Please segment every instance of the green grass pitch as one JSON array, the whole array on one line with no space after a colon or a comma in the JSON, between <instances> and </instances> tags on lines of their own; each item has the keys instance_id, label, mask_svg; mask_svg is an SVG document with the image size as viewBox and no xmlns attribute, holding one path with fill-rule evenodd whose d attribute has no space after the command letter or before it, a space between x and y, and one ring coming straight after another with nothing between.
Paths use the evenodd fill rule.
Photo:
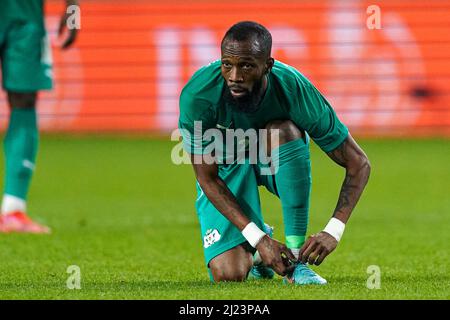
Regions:
<instances>
[{"instance_id":1,"label":"green grass pitch","mask_svg":"<svg viewBox=\"0 0 450 320\"><path fill-rule=\"evenodd\" d=\"M433 139L419 140L359 140L372 162L371 179L336 251L316 270L330 282L326 287L299 287L283 285L280 276L273 280L213 285L209 281L203 261L202 244L194 204L195 195L193 171L189 165L176 166L169 161L173 143L160 139L102 136L93 137L55 136L42 137L37 169L30 194L29 211L31 216L52 226L52 235L0 235L0 299L449 299L450 187L450 144L448 140ZM344 171L328 159L316 146L312 146L313 184L309 234L321 230L327 222L335 206ZM275 237L283 241L283 230L280 203L265 190L260 190L265 220L275 226ZM81 271L81 290L67 289L67 267L78 265ZM381 274L380 289L368 289L366 285L368 277L367 268L372 265L380 266ZM4 160L1 156L0 169L3 173Z\"/></svg>"}]
</instances>

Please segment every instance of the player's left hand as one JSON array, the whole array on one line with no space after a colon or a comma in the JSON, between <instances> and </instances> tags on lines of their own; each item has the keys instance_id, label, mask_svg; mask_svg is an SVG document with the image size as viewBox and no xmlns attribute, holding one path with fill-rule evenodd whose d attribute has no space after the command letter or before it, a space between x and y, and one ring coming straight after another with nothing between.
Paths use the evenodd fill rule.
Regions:
<instances>
[{"instance_id":1,"label":"player's left hand","mask_svg":"<svg viewBox=\"0 0 450 320\"><path fill-rule=\"evenodd\" d=\"M68 28L67 25L67 21L69 17L69 14L65 11L62 16L60 20L58 31L58 35L60 38L63 34L65 29L67 29L67 35L63 42L61 46L61 49L66 49L70 47L75 41L77 36L78 30L79 29L73 28ZM73 5L78 5L78 0L66 0L66 4L68 8L70 6Z\"/></svg>"},{"instance_id":2,"label":"player's left hand","mask_svg":"<svg viewBox=\"0 0 450 320\"><path fill-rule=\"evenodd\" d=\"M299 255L299 260L303 263L307 262L311 265L320 265L325 258L337 247L338 241L334 237L327 233L322 231L316 234L310 236L300 250Z\"/></svg>"}]
</instances>

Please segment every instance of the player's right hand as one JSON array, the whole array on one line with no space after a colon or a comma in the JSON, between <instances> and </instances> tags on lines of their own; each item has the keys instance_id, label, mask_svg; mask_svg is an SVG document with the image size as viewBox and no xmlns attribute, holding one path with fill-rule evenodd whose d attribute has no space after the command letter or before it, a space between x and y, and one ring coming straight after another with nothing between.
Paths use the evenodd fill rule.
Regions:
<instances>
[{"instance_id":1,"label":"player's right hand","mask_svg":"<svg viewBox=\"0 0 450 320\"><path fill-rule=\"evenodd\" d=\"M262 260L263 264L272 268L278 275L284 276L294 271L295 266L292 262L296 260L294 256L290 250L283 244L277 240L273 239L266 235L260 241L255 248L258 250Z\"/></svg>"}]
</instances>

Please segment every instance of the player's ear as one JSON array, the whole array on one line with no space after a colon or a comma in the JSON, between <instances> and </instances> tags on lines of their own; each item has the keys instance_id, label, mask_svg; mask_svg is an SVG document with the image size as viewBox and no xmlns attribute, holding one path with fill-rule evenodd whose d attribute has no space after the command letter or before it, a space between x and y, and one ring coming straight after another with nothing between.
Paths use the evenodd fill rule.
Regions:
<instances>
[{"instance_id":1,"label":"player's ear","mask_svg":"<svg viewBox=\"0 0 450 320\"><path fill-rule=\"evenodd\" d=\"M271 70L274 64L274 59L272 58L268 58L266 62L266 69L265 73L267 74L270 73Z\"/></svg>"}]
</instances>

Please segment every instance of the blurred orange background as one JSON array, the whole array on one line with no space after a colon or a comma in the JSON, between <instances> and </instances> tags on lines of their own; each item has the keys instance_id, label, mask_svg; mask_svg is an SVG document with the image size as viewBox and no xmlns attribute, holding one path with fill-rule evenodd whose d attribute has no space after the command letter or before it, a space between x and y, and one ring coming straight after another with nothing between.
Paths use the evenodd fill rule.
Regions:
<instances>
[{"instance_id":1,"label":"blurred orange background","mask_svg":"<svg viewBox=\"0 0 450 320\"><path fill-rule=\"evenodd\" d=\"M242 20L254 20L264 25L271 31L274 42L272 55L277 59L296 67L320 89L332 104L339 116L356 134L382 136L415 135L450 135L450 1L439 0L415 1L388 0L375 2L380 7L381 29L369 29L366 22L374 16L366 11L373 1L354 0L334 1L283 1L269 0L245 1L81 1L81 28L77 44L67 52L58 49L57 26L65 1L46 1L46 21L53 48L55 90L41 93L38 106L41 130L50 131L146 131L169 132L177 127L179 93L191 75L201 66L220 58L219 44L224 33L233 24ZM0 100L0 128L4 129L7 123L8 109L2 92Z\"/></svg>"}]
</instances>

